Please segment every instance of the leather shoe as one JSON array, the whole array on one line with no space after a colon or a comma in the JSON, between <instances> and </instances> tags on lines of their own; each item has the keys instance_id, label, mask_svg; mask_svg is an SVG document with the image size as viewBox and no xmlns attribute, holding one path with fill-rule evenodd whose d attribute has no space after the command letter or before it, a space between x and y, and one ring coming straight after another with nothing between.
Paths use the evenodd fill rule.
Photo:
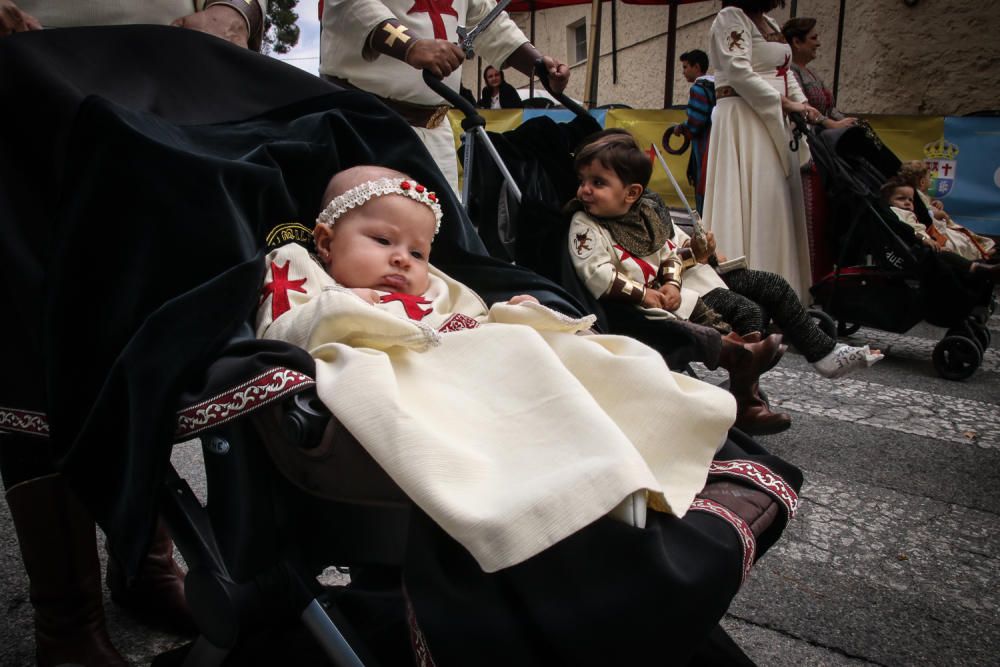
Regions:
<instances>
[{"instance_id":1,"label":"leather shoe","mask_svg":"<svg viewBox=\"0 0 1000 667\"><path fill-rule=\"evenodd\" d=\"M772 412L760 397L758 383L754 382L749 392L735 391L734 395L737 400L737 418L734 426L750 435L766 435L778 433L788 429L791 424L791 417L786 413Z\"/></svg>"}]
</instances>

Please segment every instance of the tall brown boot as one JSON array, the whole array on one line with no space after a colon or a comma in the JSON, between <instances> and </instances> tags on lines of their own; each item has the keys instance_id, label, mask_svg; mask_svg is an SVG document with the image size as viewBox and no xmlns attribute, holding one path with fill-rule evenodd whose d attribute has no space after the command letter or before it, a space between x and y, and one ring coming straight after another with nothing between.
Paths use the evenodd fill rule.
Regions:
<instances>
[{"instance_id":1,"label":"tall brown boot","mask_svg":"<svg viewBox=\"0 0 1000 667\"><path fill-rule=\"evenodd\" d=\"M61 475L51 475L16 484L7 490L6 497L13 518L23 560L30 582L30 600L34 609L36 660L39 667L46 667L71 663L89 667L128 666L127 662L114 647L107 633L102 602L101 573L97 551L95 523L70 490Z\"/></svg>"},{"instance_id":2,"label":"tall brown boot","mask_svg":"<svg viewBox=\"0 0 1000 667\"><path fill-rule=\"evenodd\" d=\"M771 411L759 394L759 376L778 362L786 347L781 342L781 335L774 334L758 342L748 342L743 338L734 333L723 337L723 347L718 364L729 372L730 380L730 391L737 400L737 416L735 427L751 435L763 435L777 433L787 429L791 423L791 417L786 413L776 413Z\"/></svg>"},{"instance_id":3,"label":"tall brown boot","mask_svg":"<svg viewBox=\"0 0 1000 667\"><path fill-rule=\"evenodd\" d=\"M187 605L184 589L184 573L173 559L173 543L162 520L158 520L148 554L134 580L130 584L118 562L109 553L107 575L107 584L113 601L134 615L140 620L156 628L183 635L192 635L198 632Z\"/></svg>"}]
</instances>

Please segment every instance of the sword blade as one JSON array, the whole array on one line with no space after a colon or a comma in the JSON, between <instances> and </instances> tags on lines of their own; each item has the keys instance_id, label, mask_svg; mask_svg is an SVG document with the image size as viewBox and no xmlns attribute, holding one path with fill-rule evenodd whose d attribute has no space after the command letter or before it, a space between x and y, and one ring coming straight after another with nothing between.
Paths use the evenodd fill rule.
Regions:
<instances>
[{"instance_id":1,"label":"sword blade","mask_svg":"<svg viewBox=\"0 0 1000 667\"><path fill-rule=\"evenodd\" d=\"M699 236L704 236L705 232L701 222L700 215L690 207L689 203L656 144L654 142L652 145L659 162L666 173L676 193L689 215L695 232Z\"/></svg>"},{"instance_id":2,"label":"sword blade","mask_svg":"<svg viewBox=\"0 0 1000 667\"><path fill-rule=\"evenodd\" d=\"M458 27L458 35L460 39L459 45L470 57L473 52L472 44L481 32L487 28L505 9L512 0L500 0L496 5L476 26L471 29L464 27Z\"/></svg>"}]
</instances>

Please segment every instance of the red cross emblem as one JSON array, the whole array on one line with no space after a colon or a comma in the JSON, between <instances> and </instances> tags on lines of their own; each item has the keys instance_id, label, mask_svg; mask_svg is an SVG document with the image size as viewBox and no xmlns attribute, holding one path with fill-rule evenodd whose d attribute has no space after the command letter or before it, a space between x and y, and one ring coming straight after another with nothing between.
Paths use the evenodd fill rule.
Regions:
<instances>
[{"instance_id":1,"label":"red cross emblem","mask_svg":"<svg viewBox=\"0 0 1000 667\"><path fill-rule=\"evenodd\" d=\"M434 311L430 308L425 310L420 308L420 305L428 305L432 303L421 296L394 292L380 297L380 303L386 303L398 301L402 303L405 313L410 319L420 321L427 315Z\"/></svg>"},{"instance_id":2,"label":"red cross emblem","mask_svg":"<svg viewBox=\"0 0 1000 667\"><path fill-rule=\"evenodd\" d=\"M428 14L432 23L434 35L436 39L448 40L448 36L441 16L446 14L458 18L458 14L452 6L452 0L416 0L412 8L407 11L407 14L424 13Z\"/></svg>"},{"instance_id":3,"label":"red cross emblem","mask_svg":"<svg viewBox=\"0 0 1000 667\"><path fill-rule=\"evenodd\" d=\"M622 253L620 260L624 263L627 259L632 259L639 267L642 272L644 279L644 285L649 286L657 274L657 270L647 262L638 257L634 256L617 243L613 246Z\"/></svg>"},{"instance_id":4,"label":"red cross emblem","mask_svg":"<svg viewBox=\"0 0 1000 667\"><path fill-rule=\"evenodd\" d=\"M271 261L271 267L272 281L264 285L262 289L262 297L259 305L262 305L269 295L272 297L271 308L272 321L291 309L288 294L289 290L303 293L307 291L301 287L306 282L306 278L295 280L288 280L289 262L280 267Z\"/></svg>"},{"instance_id":5,"label":"red cross emblem","mask_svg":"<svg viewBox=\"0 0 1000 667\"><path fill-rule=\"evenodd\" d=\"M790 55L786 54L785 60L781 65L776 68L776 76L782 77L784 79L785 89L785 94L787 97L788 91L788 75L789 69Z\"/></svg>"}]
</instances>

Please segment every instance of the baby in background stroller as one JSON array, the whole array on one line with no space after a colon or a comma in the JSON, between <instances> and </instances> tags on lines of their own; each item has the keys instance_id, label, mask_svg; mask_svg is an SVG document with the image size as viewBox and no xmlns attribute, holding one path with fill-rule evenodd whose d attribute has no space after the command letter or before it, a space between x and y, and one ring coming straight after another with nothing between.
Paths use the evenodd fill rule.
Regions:
<instances>
[{"instance_id":1,"label":"baby in background stroller","mask_svg":"<svg viewBox=\"0 0 1000 667\"><path fill-rule=\"evenodd\" d=\"M915 199L914 188L898 178L901 163L865 123L855 127L812 135L807 132L812 153L823 178L831 208L830 227L816 233L834 248L835 263L828 274L810 288L831 327L841 335L851 335L862 325L903 334L922 320L947 329L945 337L935 346L932 358L936 371L945 378L956 380L968 378L981 363L983 351L989 345L990 335L986 323L993 310L992 279L995 269L986 264L971 261L941 249L926 230L931 218L921 223L915 214L925 207ZM890 196L905 208L892 210Z\"/></svg>"},{"instance_id":2,"label":"baby in background stroller","mask_svg":"<svg viewBox=\"0 0 1000 667\"><path fill-rule=\"evenodd\" d=\"M331 180L314 233L318 258L297 244L272 250L257 327L259 335L285 340L309 349L316 359L319 396L418 506L403 579L420 637L438 664L465 664L472 651L490 664L593 664L613 655L630 664L670 638L679 664L688 661L724 610L752 562L776 539L795 506L798 473L745 438L740 444L725 439L736 410L727 392L668 370L659 354L631 339L583 334L594 318L573 319L546 309L526 294L487 308L475 293L429 266L430 246L442 216L435 195L405 174L379 167L357 167L340 172ZM777 482L778 498L742 472L766 470ZM556 615L533 612L553 604L565 610ZM628 590L628 604L608 604ZM629 379L625 393L611 378ZM611 511L630 526L603 516ZM730 519L743 528L727 533Z\"/></svg>"},{"instance_id":3,"label":"baby in background stroller","mask_svg":"<svg viewBox=\"0 0 1000 667\"><path fill-rule=\"evenodd\" d=\"M898 176L914 191L916 198L911 198L913 207L909 209L925 225L926 233L933 238L936 245L943 250L954 252L971 261L986 260L996 257L995 241L975 233L955 223L947 213L940 200L932 200L927 193L930 186L929 168L922 161L909 161L902 165ZM916 205L918 199L922 206L922 212Z\"/></svg>"}]
</instances>

